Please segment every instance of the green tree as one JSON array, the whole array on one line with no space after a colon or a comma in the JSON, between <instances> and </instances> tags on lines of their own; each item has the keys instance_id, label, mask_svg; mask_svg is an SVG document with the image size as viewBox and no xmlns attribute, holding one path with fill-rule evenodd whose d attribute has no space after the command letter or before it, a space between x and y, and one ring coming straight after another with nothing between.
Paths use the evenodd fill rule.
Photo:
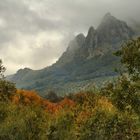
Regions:
<instances>
[{"instance_id":1,"label":"green tree","mask_svg":"<svg viewBox=\"0 0 140 140\"><path fill-rule=\"evenodd\" d=\"M16 88L14 84L5 80L0 80L0 101L8 101L11 97L12 96L16 93Z\"/></svg>"},{"instance_id":2,"label":"green tree","mask_svg":"<svg viewBox=\"0 0 140 140\"><path fill-rule=\"evenodd\" d=\"M125 67L126 69L127 67L127 72L134 78L132 79L138 78L139 80L140 76L140 36L139 38L131 40L126 43L122 46L122 49L116 52L116 55L121 57L121 62Z\"/></svg>"},{"instance_id":3,"label":"green tree","mask_svg":"<svg viewBox=\"0 0 140 140\"><path fill-rule=\"evenodd\" d=\"M54 103L58 102L64 98L58 96L54 91L50 90L47 94L47 96L46 94L44 98L47 99L52 102L56 102Z\"/></svg>"},{"instance_id":4,"label":"green tree","mask_svg":"<svg viewBox=\"0 0 140 140\"><path fill-rule=\"evenodd\" d=\"M12 95L16 93L16 88L14 84L10 82L5 80L4 77L4 75L3 74L6 69L5 68L2 63L2 60L0 60L0 101L1 101L5 100L3 101L9 100L9 99Z\"/></svg>"},{"instance_id":5,"label":"green tree","mask_svg":"<svg viewBox=\"0 0 140 140\"><path fill-rule=\"evenodd\" d=\"M104 88L101 91L102 94L105 95L111 99L113 103L118 109L122 111L126 110L133 111L133 109L136 113L140 114L140 74L140 38L137 38L137 39L129 41L122 46L122 49L116 52L116 55L121 57L121 62L124 66L126 69L126 73L125 73L119 77L117 81L114 83L110 83Z\"/></svg>"},{"instance_id":6,"label":"green tree","mask_svg":"<svg viewBox=\"0 0 140 140\"><path fill-rule=\"evenodd\" d=\"M0 78L3 78L3 73L4 73L6 69L5 68L2 64L2 60L0 58Z\"/></svg>"}]
</instances>

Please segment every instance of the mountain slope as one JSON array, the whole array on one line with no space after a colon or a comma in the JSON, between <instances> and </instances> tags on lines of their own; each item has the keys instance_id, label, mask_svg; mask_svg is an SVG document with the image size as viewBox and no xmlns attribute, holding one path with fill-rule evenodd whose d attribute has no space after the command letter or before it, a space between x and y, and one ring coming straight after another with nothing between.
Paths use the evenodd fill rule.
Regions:
<instances>
[{"instance_id":1,"label":"mountain slope","mask_svg":"<svg viewBox=\"0 0 140 140\"><path fill-rule=\"evenodd\" d=\"M34 89L40 92L42 96L46 93L46 91L52 89L61 94L64 93L74 92L81 89L81 87L85 87L90 84L95 83L99 84L101 80L102 81L110 77L116 76L118 74L113 70L119 66L119 59L111 53L120 48L120 44L125 41L133 37L134 33L132 29L124 22L119 20L114 17L109 13L104 16L104 17L101 23L96 30L91 26L86 37L82 34L77 35L70 43L66 51L62 55L56 63L49 67L44 69L35 71L27 68L20 70L13 76L7 77L10 81L15 82L18 88L30 89Z\"/></svg>"}]
</instances>

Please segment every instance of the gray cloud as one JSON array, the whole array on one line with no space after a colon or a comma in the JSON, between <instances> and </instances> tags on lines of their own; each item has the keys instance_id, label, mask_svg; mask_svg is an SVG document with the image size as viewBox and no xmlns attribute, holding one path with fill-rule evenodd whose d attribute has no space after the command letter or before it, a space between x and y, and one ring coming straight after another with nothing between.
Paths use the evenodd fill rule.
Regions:
<instances>
[{"instance_id":1,"label":"gray cloud","mask_svg":"<svg viewBox=\"0 0 140 140\"><path fill-rule=\"evenodd\" d=\"M115 16L121 19L127 21L131 25L136 25L136 28L139 28L140 18L139 19L140 8L140 1L136 0L77 0L73 1L69 0L8 0L0 0L0 58L2 58L7 69L7 75L16 72L20 68L26 67L30 67L34 69L39 69L49 65L56 61L61 55L66 48L70 40L77 34L81 32L86 34L89 26L94 25L92 26L97 27L105 13L110 12Z\"/></svg>"}]
</instances>

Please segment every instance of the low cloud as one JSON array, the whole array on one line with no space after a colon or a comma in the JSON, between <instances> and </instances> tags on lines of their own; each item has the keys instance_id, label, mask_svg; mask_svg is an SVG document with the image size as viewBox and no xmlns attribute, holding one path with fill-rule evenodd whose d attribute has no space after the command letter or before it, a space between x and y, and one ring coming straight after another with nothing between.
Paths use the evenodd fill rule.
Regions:
<instances>
[{"instance_id":1,"label":"low cloud","mask_svg":"<svg viewBox=\"0 0 140 140\"><path fill-rule=\"evenodd\" d=\"M139 16L140 10L140 1L136 0L88 0L77 0L73 1L69 0L22 0L0 0L0 58L3 60L4 64L7 68L6 74L11 74L16 72L20 68L29 67L35 69L39 69L50 65L56 61L61 55L65 50L70 40L77 34L81 32L86 34L89 26L93 25L96 29L102 18L105 13L110 12L115 16L122 20L128 21L128 24L133 25L139 26L140 20Z\"/></svg>"}]
</instances>

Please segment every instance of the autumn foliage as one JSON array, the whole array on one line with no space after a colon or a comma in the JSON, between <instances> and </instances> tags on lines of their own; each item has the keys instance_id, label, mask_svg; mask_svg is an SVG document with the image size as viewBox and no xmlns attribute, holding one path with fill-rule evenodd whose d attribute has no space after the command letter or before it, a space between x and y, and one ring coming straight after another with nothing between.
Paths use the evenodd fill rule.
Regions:
<instances>
[{"instance_id":1,"label":"autumn foliage","mask_svg":"<svg viewBox=\"0 0 140 140\"><path fill-rule=\"evenodd\" d=\"M5 135L8 139L12 136L16 138L20 135L23 139L21 140L25 140L24 137L27 139L52 140L58 139L67 140L84 140L86 139L91 140L95 137L95 140L106 140L110 139L112 140L116 140L120 137L125 137L123 138L127 139L127 137L133 138L137 138L136 139L140 137L140 133L138 125L139 120L139 116L134 111L134 113L126 111L121 111L114 105L113 101L109 98L100 94L96 94L92 92L85 92L74 94L70 96L63 98L59 102L55 103L40 97L35 91L17 90L15 94L14 93L10 99L11 101L8 103L0 102L0 113L1 111L0 120L0 124L2 124L0 128L0 133L3 134L0 138L5 140ZM112 89L106 89L106 93L110 91ZM2 121L4 124L3 126Z\"/></svg>"},{"instance_id":2,"label":"autumn foliage","mask_svg":"<svg viewBox=\"0 0 140 140\"><path fill-rule=\"evenodd\" d=\"M62 109L66 108L68 109L74 107L75 103L75 102L70 99L66 98L65 98L59 102L57 103L50 102L50 101L40 97L37 92L33 91L23 90L18 90L17 89L16 94L13 94L15 95L11 97L12 102L16 104L31 105L36 105L41 107L46 111L51 113L55 113L61 110Z\"/></svg>"},{"instance_id":3,"label":"autumn foliage","mask_svg":"<svg viewBox=\"0 0 140 140\"><path fill-rule=\"evenodd\" d=\"M41 105L43 99L39 96L37 94L35 91L19 90L17 90L16 94L12 97L12 101L17 104L21 103L25 105L31 105L32 104Z\"/></svg>"},{"instance_id":4,"label":"autumn foliage","mask_svg":"<svg viewBox=\"0 0 140 140\"><path fill-rule=\"evenodd\" d=\"M76 94L72 94L61 98L59 98L58 102L52 102L41 97L34 91L20 90L16 90L15 86L11 83L0 78L0 140L140 140L140 77L139 60L140 56L139 53L140 39L131 42L127 44L128 48L124 47L122 51L117 53L122 56L122 62L127 66L128 72L127 74L124 74L118 77L115 82L110 82L96 92L92 91L82 92ZM52 97L52 101L54 101ZM0 65L1 67L1 60Z\"/></svg>"}]
</instances>

